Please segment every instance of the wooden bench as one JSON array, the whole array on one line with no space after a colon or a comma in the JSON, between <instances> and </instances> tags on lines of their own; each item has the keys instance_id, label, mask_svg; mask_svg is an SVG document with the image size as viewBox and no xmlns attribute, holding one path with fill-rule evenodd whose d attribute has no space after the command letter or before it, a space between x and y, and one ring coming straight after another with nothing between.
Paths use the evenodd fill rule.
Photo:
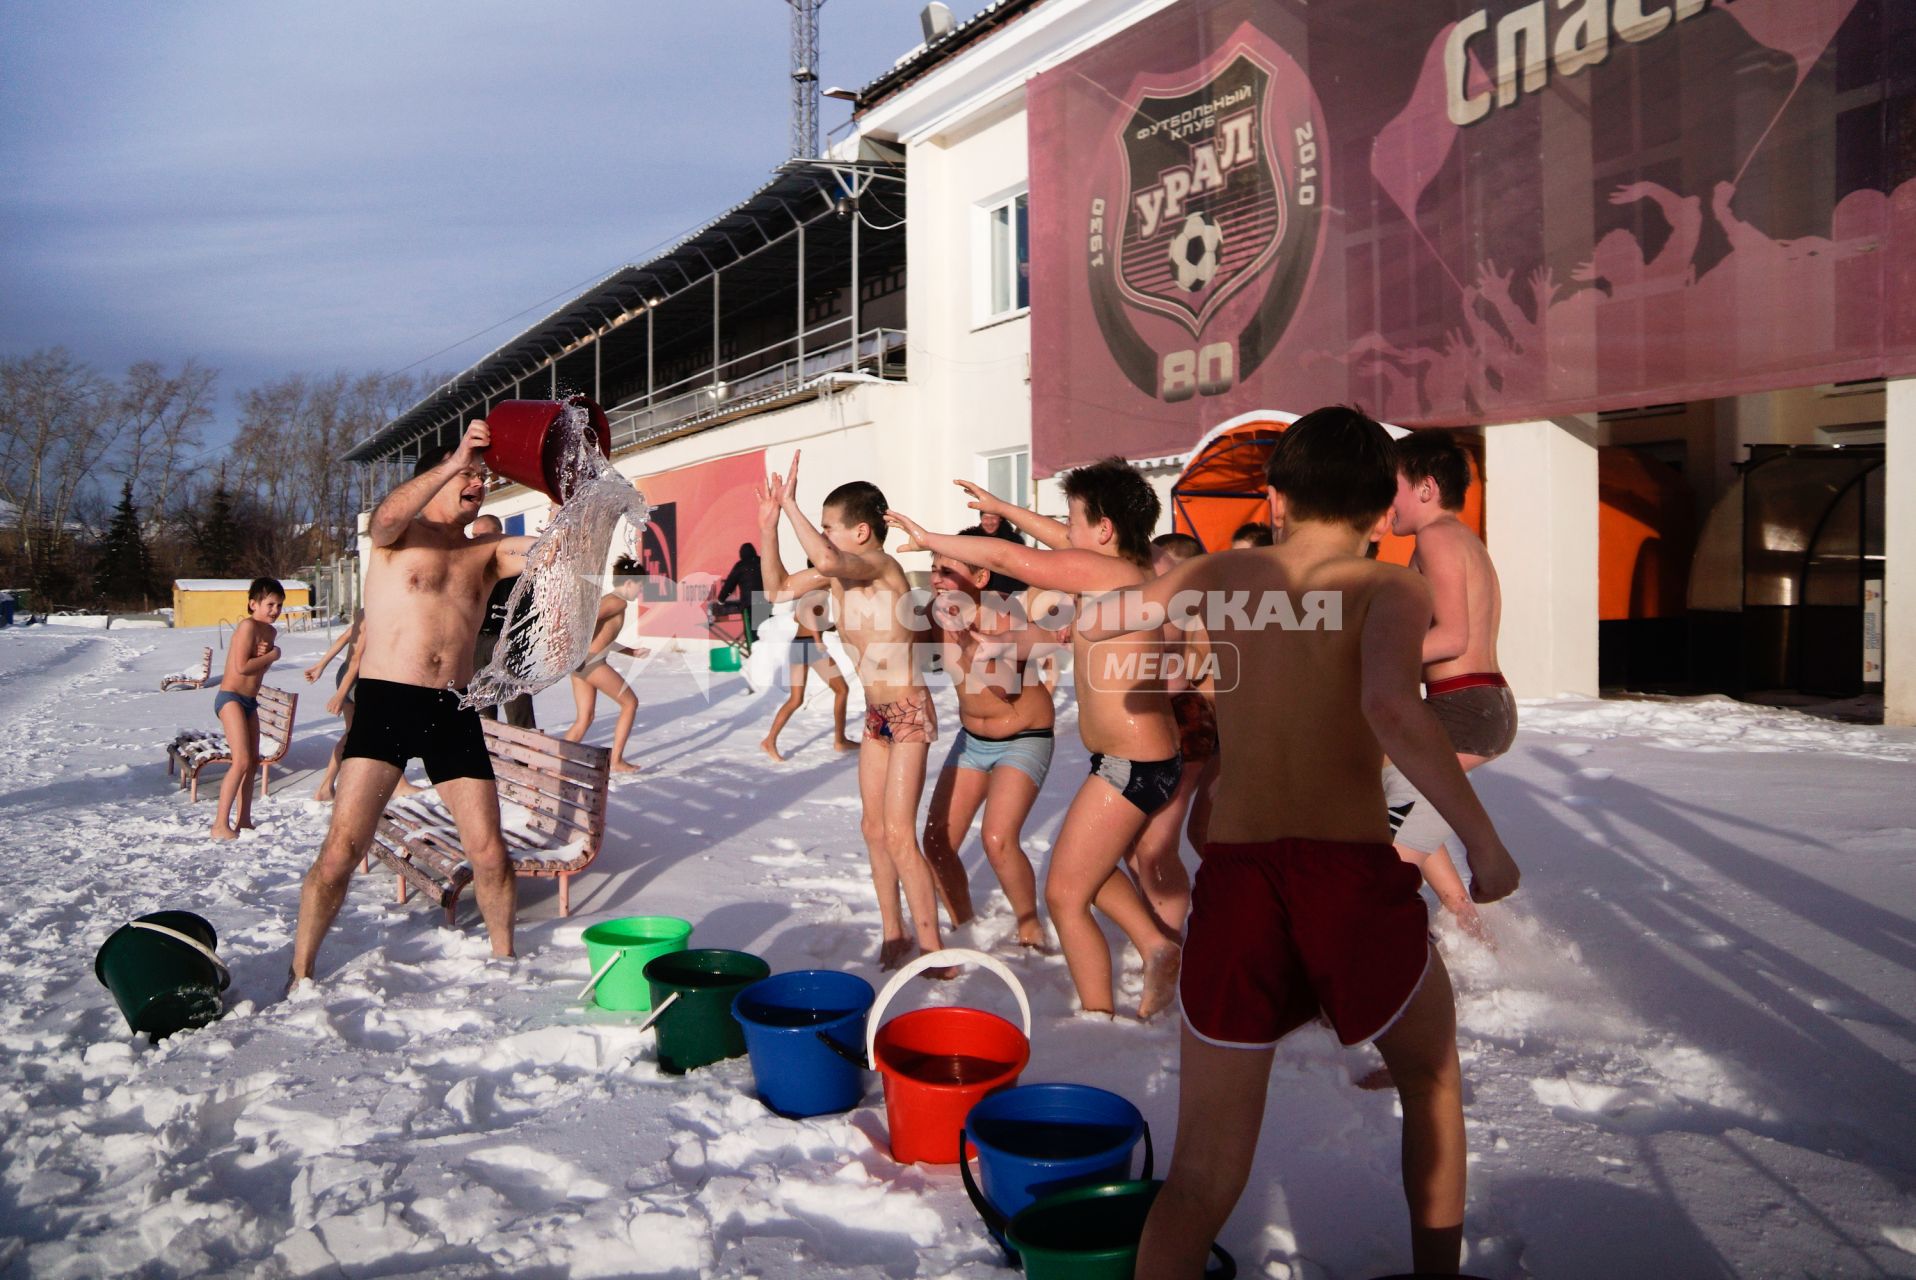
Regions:
<instances>
[{"instance_id":1,"label":"wooden bench","mask_svg":"<svg viewBox=\"0 0 1916 1280\"><path fill-rule=\"evenodd\" d=\"M264 686L259 693L260 770L262 795L270 795L270 767L282 760L290 746L299 695ZM190 787L190 799L196 801L199 774L208 765L232 762L230 746L222 731L183 730L168 746L169 775L177 771L181 787Z\"/></svg>"},{"instance_id":2,"label":"wooden bench","mask_svg":"<svg viewBox=\"0 0 1916 1280\"><path fill-rule=\"evenodd\" d=\"M589 866L599 854L605 832L610 762L610 748L569 742L532 730L484 719L482 726L500 794L502 834L515 875L558 879L560 915L569 916L569 879ZM473 877L450 813L436 795L428 792L392 801L380 816L363 865L376 858L396 873L396 902L406 903L410 889L417 889L444 908L448 926L453 925L459 896Z\"/></svg>"},{"instance_id":3,"label":"wooden bench","mask_svg":"<svg viewBox=\"0 0 1916 1280\"><path fill-rule=\"evenodd\" d=\"M203 657L197 675L189 669L164 677L160 685L161 691L202 688L210 674L213 650L210 646L203 649Z\"/></svg>"}]
</instances>

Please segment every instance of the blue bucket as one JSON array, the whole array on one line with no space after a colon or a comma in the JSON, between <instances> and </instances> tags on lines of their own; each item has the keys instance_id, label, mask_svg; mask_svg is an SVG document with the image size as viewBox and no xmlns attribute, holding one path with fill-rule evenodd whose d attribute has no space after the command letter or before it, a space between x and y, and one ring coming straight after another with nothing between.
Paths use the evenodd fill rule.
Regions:
<instances>
[{"instance_id":1,"label":"blue bucket","mask_svg":"<svg viewBox=\"0 0 1916 1280\"><path fill-rule=\"evenodd\" d=\"M769 977L741 991L734 1000L733 1015L742 1028L761 1100L774 1113L795 1118L845 1112L860 1104L865 1091L863 1062L866 1018L876 996L871 984L856 975L827 970L802 970Z\"/></svg>"},{"instance_id":2,"label":"blue bucket","mask_svg":"<svg viewBox=\"0 0 1916 1280\"><path fill-rule=\"evenodd\" d=\"M1145 1146L1142 1181L1153 1178L1154 1155L1148 1124L1135 1106L1115 1093L1075 1083L1026 1084L986 1096L971 1109L960 1137L977 1153L980 1177L974 1183L968 1161L960 1161L967 1192L993 1236L1003 1243L1005 1227L1011 1218L1043 1197L1081 1186L1130 1180L1131 1156L1141 1137Z\"/></svg>"}]
</instances>

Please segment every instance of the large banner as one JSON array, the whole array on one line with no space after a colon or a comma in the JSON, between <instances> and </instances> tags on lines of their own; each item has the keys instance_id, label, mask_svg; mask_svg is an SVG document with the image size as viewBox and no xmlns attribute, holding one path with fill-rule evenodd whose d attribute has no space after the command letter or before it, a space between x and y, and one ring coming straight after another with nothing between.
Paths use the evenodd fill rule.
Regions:
<instances>
[{"instance_id":1,"label":"large banner","mask_svg":"<svg viewBox=\"0 0 1916 1280\"><path fill-rule=\"evenodd\" d=\"M641 540L641 562L649 579L641 589L638 629L641 635L707 637L704 606L738 558L741 545L759 543L754 486L763 483L766 474L763 450L750 452L635 478L635 483L652 507L652 518Z\"/></svg>"},{"instance_id":2,"label":"large banner","mask_svg":"<svg viewBox=\"0 0 1916 1280\"><path fill-rule=\"evenodd\" d=\"M1210 425L1247 411L1351 403L1404 426L1508 421L1916 372L1916 0L1239 0L1185 0L1033 80L1029 94L1032 220L1034 468L1041 474L1116 451L1137 458L1187 450Z\"/></svg>"}]
</instances>

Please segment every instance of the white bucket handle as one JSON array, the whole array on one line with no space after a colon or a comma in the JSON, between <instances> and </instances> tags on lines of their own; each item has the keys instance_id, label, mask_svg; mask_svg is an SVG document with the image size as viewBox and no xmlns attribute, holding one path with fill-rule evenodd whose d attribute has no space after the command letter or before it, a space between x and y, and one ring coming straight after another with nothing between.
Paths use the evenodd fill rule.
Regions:
<instances>
[{"instance_id":1,"label":"white bucket handle","mask_svg":"<svg viewBox=\"0 0 1916 1280\"><path fill-rule=\"evenodd\" d=\"M907 982L927 969L969 963L978 965L996 974L1011 988L1020 1010L1025 1038L1029 1041L1032 1028L1031 1012L1026 992L1012 970L993 956L972 949L950 948L927 953L908 964L892 977L879 994L867 1018L866 1064L876 1070L875 1043L885 1009L894 996Z\"/></svg>"},{"instance_id":2,"label":"white bucket handle","mask_svg":"<svg viewBox=\"0 0 1916 1280\"><path fill-rule=\"evenodd\" d=\"M223 990L231 984L231 974L228 967L215 952L197 939L186 934L153 922L141 920L128 921L127 927L154 932L184 944L199 952L219 970L222 980L219 987Z\"/></svg>"}]
</instances>

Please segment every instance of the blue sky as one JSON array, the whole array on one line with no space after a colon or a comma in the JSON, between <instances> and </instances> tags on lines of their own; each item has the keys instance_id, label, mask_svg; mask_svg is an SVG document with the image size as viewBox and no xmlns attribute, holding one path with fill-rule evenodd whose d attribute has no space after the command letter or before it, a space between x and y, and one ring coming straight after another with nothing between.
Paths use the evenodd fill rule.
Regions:
<instances>
[{"instance_id":1,"label":"blue sky","mask_svg":"<svg viewBox=\"0 0 1916 1280\"><path fill-rule=\"evenodd\" d=\"M788 150L788 6L779 0L580 0L544 5L478 0L326 0L325 4L7 0L0 15L0 354L62 344L109 374L139 359L200 359L220 370L220 422L230 424L239 392L284 373L464 367L588 281L705 221L758 186ZM862 85L919 41L918 0L827 0L820 19L823 84ZM846 105L825 100L825 127L845 121ZM952 3L961 20L983 4Z\"/></svg>"}]
</instances>

